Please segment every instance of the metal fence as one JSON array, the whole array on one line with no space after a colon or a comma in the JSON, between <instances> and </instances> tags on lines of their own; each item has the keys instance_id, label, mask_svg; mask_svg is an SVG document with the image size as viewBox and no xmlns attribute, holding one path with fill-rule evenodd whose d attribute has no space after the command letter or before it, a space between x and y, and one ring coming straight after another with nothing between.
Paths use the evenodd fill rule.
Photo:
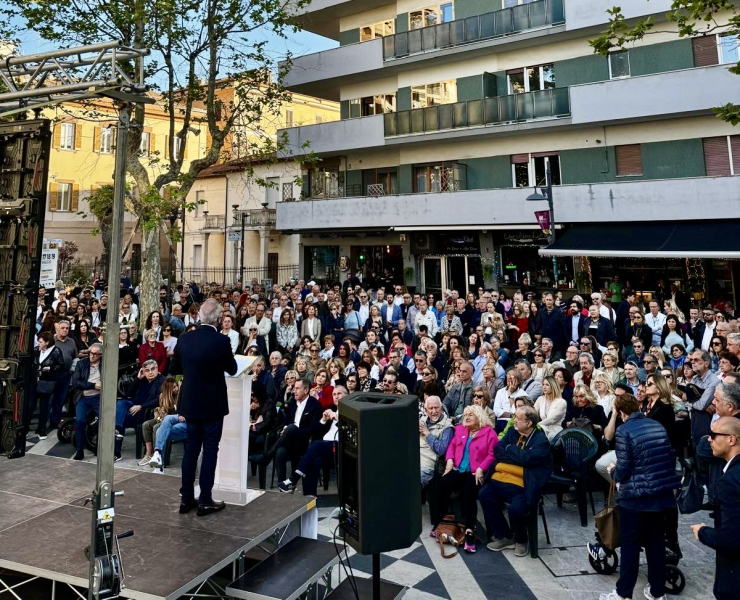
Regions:
<instances>
[{"instance_id":1,"label":"metal fence","mask_svg":"<svg viewBox=\"0 0 740 600\"><path fill-rule=\"evenodd\" d=\"M240 267L232 268L213 267L203 268L194 267L183 269L183 279L187 281L193 281L199 284L212 284L232 286L238 282L241 275ZM299 276L299 265L293 265L276 265L265 268L255 267L244 267L243 271L244 281L248 282L255 278L259 283L264 279L269 279L274 283L282 285L288 282L292 278ZM179 268L175 274L179 279L180 273Z\"/></svg>"},{"instance_id":2,"label":"metal fence","mask_svg":"<svg viewBox=\"0 0 740 600\"><path fill-rule=\"evenodd\" d=\"M440 105L384 114L384 133L386 137L399 135L437 131L468 127L526 121L543 118L554 118L570 115L569 88L552 88L543 90Z\"/></svg>"},{"instance_id":3,"label":"metal fence","mask_svg":"<svg viewBox=\"0 0 740 600\"><path fill-rule=\"evenodd\" d=\"M563 0L542 0L436 25L394 34L383 38L383 48L384 60L388 60L440 49L453 47L508 35L564 22Z\"/></svg>"}]
</instances>

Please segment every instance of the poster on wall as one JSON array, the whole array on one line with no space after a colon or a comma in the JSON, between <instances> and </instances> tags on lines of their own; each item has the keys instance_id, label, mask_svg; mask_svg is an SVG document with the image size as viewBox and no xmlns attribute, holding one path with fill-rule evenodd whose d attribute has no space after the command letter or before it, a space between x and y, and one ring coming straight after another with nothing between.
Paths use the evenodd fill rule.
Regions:
<instances>
[{"instance_id":1,"label":"poster on wall","mask_svg":"<svg viewBox=\"0 0 740 600\"><path fill-rule=\"evenodd\" d=\"M40 287L48 289L54 288L57 277L58 259L58 248L42 248L40 277L39 282Z\"/></svg>"}]
</instances>

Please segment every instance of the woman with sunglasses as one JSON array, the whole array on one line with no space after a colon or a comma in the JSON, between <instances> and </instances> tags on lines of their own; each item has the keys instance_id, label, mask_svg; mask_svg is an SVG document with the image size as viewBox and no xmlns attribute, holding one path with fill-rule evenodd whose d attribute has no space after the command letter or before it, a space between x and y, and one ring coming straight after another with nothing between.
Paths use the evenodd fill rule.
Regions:
<instances>
[{"instance_id":1,"label":"woman with sunglasses","mask_svg":"<svg viewBox=\"0 0 740 600\"><path fill-rule=\"evenodd\" d=\"M424 365L420 371L422 378L416 382L413 394L422 399L425 396L438 396L442 401L446 395L446 391L443 385L439 384L437 370L432 365Z\"/></svg>"},{"instance_id":2,"label":"woman with sunglasses","mask_svg":"<svg viewBox=\"0 0 740 600\"><path fill-rule=\"evenodd\" d=\"M173 334L173 327L169 324L165 324L162 329L162 342L165 348L168 357L172 357L174 354L174 350L177 344L178 340Z\"/></svg>"},{"instance_id":3,"label":"woman with sunglasses","mask_svg":"<svg viewBox=\"0 0 740 600\"><path fill-rule=\"evenodd\" d=\"M533 353L534 362L532 365L532 378L541 382L551 374L551 366L545 362L545 355L543 350L536 348Z\"/></svg>"},{"instance_id":4,"label":"woman with sunglasses","mask_svg":"<svg viewBox=\"0 0 740 600\"><path fill-rule=\"evenodd\" d=\"M723 337L715 335L711 339L709 351L710 359L710 369L713 373L717 373L719 370L719 353L727 350L726 339Z\"/></svg>"},{"instance_id":5,"label":"woman with sunglasses","mask_svg":"<svg viewBox=\"0 0 740 600\"><path fill-rule=\"evenodd\" d=\"M491 398L486 388L480 385L474 388L472 396L473 404L482 408L487 416L488 420L487 424L493 429L495 429L496 419L496 415L490 406Z\"/></svg>"}]
</instances>

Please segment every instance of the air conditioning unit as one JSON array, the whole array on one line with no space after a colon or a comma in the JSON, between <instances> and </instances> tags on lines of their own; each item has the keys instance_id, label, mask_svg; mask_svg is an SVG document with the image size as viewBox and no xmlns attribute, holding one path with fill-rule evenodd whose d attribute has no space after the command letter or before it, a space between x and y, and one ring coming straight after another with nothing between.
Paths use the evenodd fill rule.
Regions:
<instances>
[{"instance_id":1,"label":"air conditioning unit","mask_svg":"<svg viewBox=\"0 0 740 600\"><path fill-rule=\"evenodd\" d=\"M436 252L436 238L432 233L426 232L411 232L411 254L428 254Z\"/></svg>"}]
</instances>

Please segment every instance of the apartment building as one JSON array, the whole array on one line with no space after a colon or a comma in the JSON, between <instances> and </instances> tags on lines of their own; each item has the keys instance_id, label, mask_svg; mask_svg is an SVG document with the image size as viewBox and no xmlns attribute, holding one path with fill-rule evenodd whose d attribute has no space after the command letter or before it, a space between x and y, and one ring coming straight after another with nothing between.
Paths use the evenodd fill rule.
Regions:
<instances>
[{"instance_id":1,"label":"apartment building","mask_svg":"<svg viewBox=\"0 0 740 600\"><path fill-rule=\"evenodd\" d=\"M531 286L553 287L553 260L543 252L556 253L560 289L602 287L616 274L626 275L633 287L650 294L659 278L677 282L696 297L732 297L740 272L731 258L740 258L740 246L725 232L740 219L740 136L734 127L717 119L710 109L740 99L740 78L727 71L738 60L737 39L719 34L693 39L677 39L665 17L670 0L626 0L620 3L627 20L653 15L657 29L640 43L606 57L594 55L588 42L607 26L607 0L457 0L428 5L418 0L314 0L302 16L304 28L337 41L339 47L295 59L285 84L291 90L340 102L341 120L287 129L292 153L299 154L305 141L323 161L305 174L301 200L277 204L277 228L301 234L300 272L307 278L332 279L345 268L380 272L390 270L407 284L438 292L448 287L472 291L483 285L512 290L527 279ZM535 186L544 186L547 166L552 174L554 213L558 240L551 251L533 213L548 203L526 201Z\"/></svg>"}]
</instances>

